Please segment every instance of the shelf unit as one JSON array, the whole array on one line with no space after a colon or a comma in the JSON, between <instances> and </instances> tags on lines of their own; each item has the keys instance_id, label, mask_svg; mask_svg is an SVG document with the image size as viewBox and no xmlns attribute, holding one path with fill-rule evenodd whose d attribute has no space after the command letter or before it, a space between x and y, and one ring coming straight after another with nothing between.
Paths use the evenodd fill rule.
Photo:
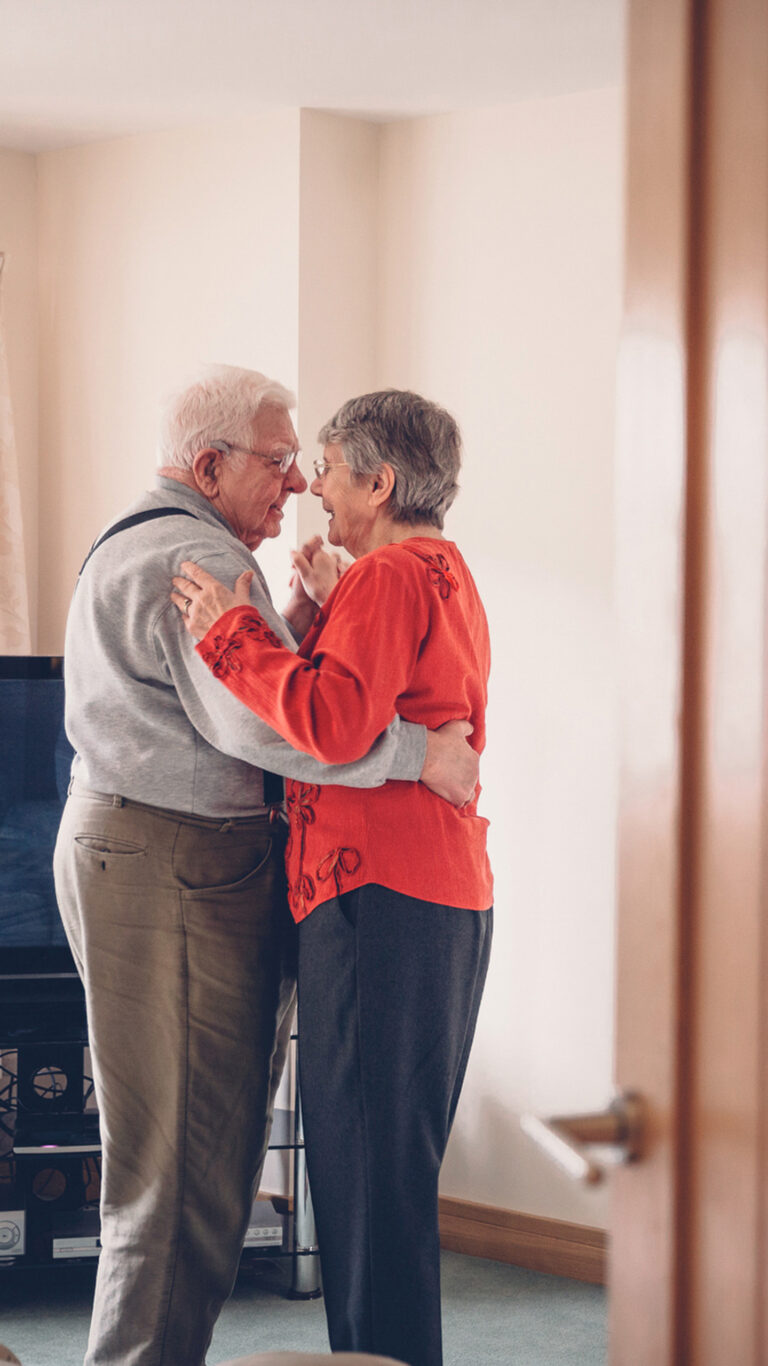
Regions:
<instances>
[{"instance_id":1,"label":"shelf unit","mask_svg":"<svg viewBox=\"0 0 768 1366\"><path fill-rule=\"evenodd\" d=\"M0 1008L0 1270L93 1263L98 1255L98 1198L100 1175L100 1149L97 1111L93 1108L84 1002L77 979L63 978L38 982L3 981ZM293 1108L276 1109L269 1149L293 1152L293 1208L289 1197L272 1197L272 1214L268 1216L271 1240L279 1223L282 1228L281 1241L244 1246L242 1264L276 1258L292 1260L288 1297L306 1299L322 1294L314 1218L306 1171L296 1055L298 1040L293 1035Z\"/></svg>"}]
</instances>

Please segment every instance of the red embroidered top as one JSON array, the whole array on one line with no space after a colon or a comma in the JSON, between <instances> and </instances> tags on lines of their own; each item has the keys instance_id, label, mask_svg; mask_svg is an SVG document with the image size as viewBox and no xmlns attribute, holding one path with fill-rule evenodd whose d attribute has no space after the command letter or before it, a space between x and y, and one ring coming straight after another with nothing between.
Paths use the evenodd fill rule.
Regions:
<instances>
[{"instance_id":1,"label":"red embroidered top","mask_svg":"<svg viewBox=\"0 0 768 1366\"><path fill-rule=\"evenodd\" d=\"M472 576L454 543L415 536L368 553L350 567L333 590L296 654L290 653L253 607L235 607L220 617L197 648L204 661L229 689L297 748L329 764L350 761L364 755L395 714L433 729L452 719L468 719L474 727L470 742L479 753L485 744L485 712L490 655L487 620ZM372 790L286 782L291 834L287 854L291 909L298 922L329 897L372 882L417 898L480 911L492 905L492 879L486 852L487 821L477 815L476 801L460 811L418 782L390 781Z\"/></svg>"}]
</instances>

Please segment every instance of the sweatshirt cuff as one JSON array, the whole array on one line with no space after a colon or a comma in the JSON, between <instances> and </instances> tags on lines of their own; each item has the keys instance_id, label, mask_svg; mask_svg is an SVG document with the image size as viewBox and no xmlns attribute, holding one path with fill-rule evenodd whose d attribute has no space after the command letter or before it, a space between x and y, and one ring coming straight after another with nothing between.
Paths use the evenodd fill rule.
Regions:
<instances>
[{"instance_id":1,"label":"sweatshirt cuff","mask_svg":"<svg viewBox=\"0 0 768 1366\"><path fill-rule=\"evenodd\" d=\"M407 781L419 781L426 757L427 735L427 726L400 720L397 745L388 777L392 780Z\"/></svg>"}]
</instances>

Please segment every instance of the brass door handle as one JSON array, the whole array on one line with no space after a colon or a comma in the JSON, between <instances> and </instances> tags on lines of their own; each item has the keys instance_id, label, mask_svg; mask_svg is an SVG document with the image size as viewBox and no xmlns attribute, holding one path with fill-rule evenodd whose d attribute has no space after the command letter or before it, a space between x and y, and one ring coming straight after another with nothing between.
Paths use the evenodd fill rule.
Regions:
<instances>
[{"instance_id":1,"label":"brass door handle","mask_svg":"<svg viewBox=\"0 0 768 1366\"><path fill-rule=\"evenodd\" d=\"M557 1116L545 1120L530 1114L523 1115L520 1121L523 1131L574 1179L590 1183L600 1182L605 1177L605 1167L584 1151L585 1146L596 1145L609 1146L614 1149L618 1161L624 1163L637 1160L642 1153L644 1106L641 1096L631 1092L620 1092L605 1111L588 1114Z\"/></svg>"}]
</instances>

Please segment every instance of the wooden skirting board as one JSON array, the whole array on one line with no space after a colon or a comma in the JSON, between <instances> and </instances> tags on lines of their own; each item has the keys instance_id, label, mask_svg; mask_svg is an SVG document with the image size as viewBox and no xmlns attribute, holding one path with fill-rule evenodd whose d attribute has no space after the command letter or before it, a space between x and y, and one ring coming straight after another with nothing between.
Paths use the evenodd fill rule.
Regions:
<instances>
[{"instance_id":1,"label":"wooden skirting board","mask_svg":"<svg viewBox=\"0 0 768 1366\"><path fill-rule=\"evenodd\" d=\"M441 1246L447 1250L508 1263L532 1270L596 1284L604 1284L607 1236L604 1230L440 1196L439 1213ZM259 1199L271 1200L278 1213L290 1212L293 1206L292 1197L259 1191Z\"/></svg>"},{"instance_id":2,"label":"wooden skirting board","mask_svg":"<svg viewBox=\"0 0 768 1366\"><path fill-rule=\"evenodd\" d=\"M439 1197L441 1246L448 1250L505 1262L529 1269L596 1284L604 1284L607 1236L604 1230L506 1210L447 1197Z\"/></svg>"}]
</instances>

